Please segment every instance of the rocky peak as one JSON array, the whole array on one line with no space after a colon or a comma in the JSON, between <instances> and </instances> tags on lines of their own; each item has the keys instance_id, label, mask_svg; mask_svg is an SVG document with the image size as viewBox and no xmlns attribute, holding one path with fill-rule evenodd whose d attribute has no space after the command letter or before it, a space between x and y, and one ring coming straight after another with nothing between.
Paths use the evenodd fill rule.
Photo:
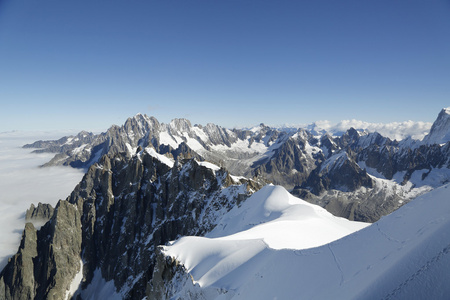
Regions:
<instances>
[{"instance_id":1,"label":"rocky peak","mask_svg":"<svg viewBox=\"0 0 450 300\"><path fill-rule=\"evenodd\" d=\"M189 120L182 118L177 119L170 120L172 121L168 124L168 128L171 134L176 134L189 133L191 130L192 126Z\"/></svg>"},{"instance_id":2,"label":"rocky peak","mask_svg":"<svg viewBox=\"0 0 450 300\"><path fill-rule=\"evenodd\" d=\"M54 208L49 204L44 204L40 202L39 202L37 207L33 204L31 204L30 208L26 211L25 220L27 222L35 222L40 223L40 222L44 223L48 221L52 217L54 212Z\"/></svg>"},{"instance_id":3,"label":"rocky peak","mask_svg":"<svg viewBox=\"0 0 450 300\"><path fill-rule=\"evenodd\" d=\"M443 108L435 121L432 126L429 134L424 138L423 142L426 144L444 144L450 141L450 107L446 108Z\"/></svg>"},{"instance_id":4,"label":"rocky peak","mask_svg":"<svg viewBox=\"0 0 450 300\"><path fill-rule=\"evenodd\" d=\"M215 145L226 145L230 147L232 143L236 141L236 137L234 133L233 132L212 123L208 123L204 128L204 132L208 137L211 143Z\"/></svg>"},{"instance_id":5,"label":"rocky peak","mask_svg":"<svg viewBox=\"0 0 450 300\"><path fill-rule=\"evenodd\" d=\"M340 146L343 148L347 148L345 147L350 146L356 144L360 137L360 135L358 131L352 127L346 131L339 140L340 142Z\"/></svg>"},{"instance_id":6,"label":"rocky peak","mask_svg":"<svg viewBox=\"0 0 450 300\"><path fill-rule=\"evenodd\" d=\"M359 147L364 148L368 147L372 145L382 146L384 144L391 141L389 140L391 139L382 136L382 135L377 132L372 132L374 133L370 133L361 137L359 142L358 145Z\"/></svg>"},{"instance_id":7,"label":"rocky peak","mask_svg":"<svg viewBox=\"0 0 450 300\"><path fill-rule=\"evenodd\" d=\"M123 126L123 130L128 134L134 135L145 136L149 132L157 132L160 128L160 124L156 118L145 115L138 113L134 117L128 118Z\"/></svg>"},{"instance_id":8,"label":"rocky peak","mask_svg":"<svg viewBox=\"0 0 450 300\"><path fill-rule=\"evenodd\" d=\"M270 127L265 125L264 123L260 123L259 127L259 131L262 133L266 133L268 131L272 129Z\"/></svg>"},{"instance_id":9,"label":"rocky peak","mask_svg":"<svg viewBox=\"0 0 450 300\"><path fill-rule=\"evenodd\" d=\"M327 133L320 138L320 146L324 154L325 158L329 158L332 154L333 156L334 151L338 149L338 147L335 141L332 136Z\"/></svg>"},{"instance_id":10,"label":"rocky peak","mask_svg":"<svg viewBox=\"0 0 450 300\"><path fill-rule=\"evenodd\" d=\"M95 135L91 132L89 132L82 130L82 131L78 133L76 137L80 139L82 139L88 137L92 137Z\"/></svg>"}]
</instances>

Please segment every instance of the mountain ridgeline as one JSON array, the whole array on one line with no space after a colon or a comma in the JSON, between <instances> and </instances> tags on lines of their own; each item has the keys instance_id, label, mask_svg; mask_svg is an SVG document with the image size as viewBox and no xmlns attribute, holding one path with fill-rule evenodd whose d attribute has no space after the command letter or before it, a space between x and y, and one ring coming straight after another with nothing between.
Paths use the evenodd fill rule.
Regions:
<instances>
[{"instance_id":1,"label":"mountain ridgeline","mask_svg":"<svg viewBox=\"0 0 450 300\"><path fill-rule=\"evenodd\" d=\"M167 124L161 124L154 118L139 114L127 120L123 126L113 126L107 132L96 135L85 132L55 141L41 141L25 146L39 152L53 152L56 156L44 166L63 165L87 169L85 176L66 200L60 200L54 209L46 204L33 205L26 214L28 219L18 251L0 273L0 299L86 299L102 297L112 299L144 299L165 290L162 281L152 282L154 274L171 282L173 273L161 274L162 264L167 263L170 270L177 269L176 261L163 261L157 247L186 235L202 236L215 228L221 218L268 182L283 186L292 193L321 206L334 214L353 220L373 222L395 210L418 195L450 181L449 109L444 109L439 115L428 136L422 141L408 139L401 141L391 140L376 133L366 133L351 128L341 136L315 135L303 129L288 132L261 125L250 130L226 129L213 124L192 126L188 120L178 118ZM46 223L37 230L36 220Z\"/></svg>"},{"instance_id":2,"label":"mountain ridgeline","mask_svg":"<svg viewBox=\"0 0 450 300\"><path fill-rule=\"evenodd\" d=\"M107 132L96 135L82 131L77 136L65 137L55 141L41 141L23 146L29 148L40 148L34 151L56 153L55 157L43 166L58 165L69 165L73 167L88 167L98 161L104 155L113 155L121 153L128 157L133 156L138 148L149 148L173 161L192 158L202 161L208 161L223 167L233 174L283 186L294 194L310 202L321 205L334 214L353 220L372 222L389 213L419 194L441 185L450 180L450 143L450 109L442 109L430 132L422 141L407 139L400 141L392 140L377 133L367 133L350 128L342 136L332 136L328 134L317 136L306 130L284 131L262 125L249 130L235 129L231 130L212 124L193 126L187 119L174 119L168 124L159 123L156 118L140 114L128 119L123 126L112 126Z\"/></svg>"}]
</instances>

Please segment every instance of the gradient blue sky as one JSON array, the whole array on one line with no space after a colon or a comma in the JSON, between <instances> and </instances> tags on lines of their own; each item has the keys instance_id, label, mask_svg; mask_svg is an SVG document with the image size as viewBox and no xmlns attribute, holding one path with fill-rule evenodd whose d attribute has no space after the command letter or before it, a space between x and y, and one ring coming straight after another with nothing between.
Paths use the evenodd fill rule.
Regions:
<instances>
[{"instance_id":1,"label":"gradient blue sky","mask_svg":"<svg viewBox=\"0 0 450 300\"><path fill-rule=\"evenodd\" d=\"M0 131L19 130L79 129L104 130L112 124L122 124L127 118L139 112L153 115L163 122L179 117L189 118L192 123L205 124L211 122L228 127L253 125L262 122L272 125L310 123L317 120L329 120L336 123L344 119L357 119L370 122L417 121L433 122L441 108L450 106L450 1L383 0L325 1L172 0L168 1L136 0L129 1L79 0L0 0Z\"/></svg>"}]
</instances>

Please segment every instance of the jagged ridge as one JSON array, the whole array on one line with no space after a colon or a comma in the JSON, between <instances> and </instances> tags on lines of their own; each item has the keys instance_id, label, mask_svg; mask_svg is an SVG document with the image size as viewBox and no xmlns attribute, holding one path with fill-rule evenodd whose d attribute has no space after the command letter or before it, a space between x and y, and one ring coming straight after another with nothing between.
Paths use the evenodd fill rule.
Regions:
<instances>
[{"instance_id":1,"label":"jagged ridge","mask_svg":"<svg viewBox=\"0 0 450 300\"><path fill-rule=\"evenodd\" d=\"M0 274L0 298L13 299L25 296L30 299L63 299L72 282L82 265L83 278L79 292L88 287L94 276L95 270L100 270L103 278L108 281L113 280L117 289L125 298L140 299L144 296L147 282L151 279L155 258L155 247L183 235L192 235L201 234L214 227L216 218L230 209L260 187L256 182L241 178L232 177L223 169L203 165L194 159L179 162L172 168L154 156L150 148L149 151L143 150L130 158L120 154L104 156L99 163L92 165L86 175L67 200L60 200L51 218L40 230L36 230L31 223L27 223L19 251Z\"/></svg>"},{"instance_id":2,"label":"jagged ridge","mask_svg":"<svg viewBox=\"0 0 450 300\"><path fill-rule=\"evenodd\" d=\"M262 125L251 130L229 130L213 124L193 126L187 119L176 119L167 124L160 124L155 118L140 114L128 119L123 126L113 126L105 133L92 137L92 141L83 145L73 144L74 139L63 139L52 142L40 142L26 147L51 145L47 151L56 151L55 142L60 143L59 153L48 164L67 164L80 167L87 166L97 161L104 154L114 154L124 152L129 157L135 153L137 148L153 147L156 153L162 154L173 160L195 157L199 160L207 160L223 166L234 174L249 177L255 176L265 181L284 186L295 194L312 202L322 205L337 215L352 219L366 221L376 221L383 215L391 212L418 194L414 188L426 185L436 187L450 180L450 172L446 172L450 165L450 143L440 144L430 143L438 128L441 135L446 130L450 133L450 123L446 122L449 110L444 109L439 115L429 135L421 142L408 139L400 142L384 137L377 133L360 132L352 128L339 137L335 137L325 134L321 136L313 136L309 131L301 129L294 131L284 132ZM390 191L380 190L381 183L377 179L394 181L398 186ZM329 205L330 199L323 201L329 191L339 191L341 200L335 200ZM370 190L357 202L352 200L361 188ZM392 192L396 194L384 201L383 197ZM380 212L374 209L379 204L385 208ZM431 183L425 183L428 177L433 179Z\"/></svg>"}]
</instances>

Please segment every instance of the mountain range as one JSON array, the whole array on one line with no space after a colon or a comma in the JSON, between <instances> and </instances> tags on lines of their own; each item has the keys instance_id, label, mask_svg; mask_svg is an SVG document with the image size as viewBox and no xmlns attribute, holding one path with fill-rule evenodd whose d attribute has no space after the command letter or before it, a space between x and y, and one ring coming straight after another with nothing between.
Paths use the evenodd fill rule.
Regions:
<instances>
[{"instance_id":1,"label":"mountain range","mask_svg":"<svg viewBox=\"0 0 450 300\"><path fill-rule=\"evenodd\" d=\"M123 126L113 126L103 133L95 135L84 131L75 136L69 136L53 141L40 141L23 146L27 148L40 148L35 152L51 152L57 155L44 166L59 165L67 165L78 168L86 168L98 161L104 155L111 155L122 153L128 157L133 156L137 150L149 147L159 154L174 162L181 159L194 158L200 161L208 161L225 168L233 175L246 177L283 186L294 194L306 200L324 207L334 214L352 220L373 222L396 209L418 195L450 181L450 147L448 143L450 139L450 109L446 108L440 112L430 131L423 140L414 140L410 137L400 141L390 139L375 132L370 133L350 128L339 136L333 136L326 132L309 131L305 129L283 130L268 127L263 124L251 129L228 129L212 124L193 126L187 119L174 119L169 124L159 123L156 118L140 114L128 119Z\"/></svg>"},{"instance_id":2,"label":"mountain range","mask_svg":"<svg viewBox=\"0 0 450 300\"><path fill-rule=\"evenodd\" d=\"M62 165L86 169L86 174L67 199L59 201L55 208L47 204L32 205L26 214L27 220L18 251L0 273L0 299L274 299L293 299L366 298L407 299L417 294L427 298L448 298L450 292L446 286L450 264L448 243L450 158L450 109L442 109L424 140L392 140L377 133L369 133L350 128L340 136L300 129L286 131L261 125L252 129L227 129L213 124L192 126L188 120L176 119L168 124L159 123L155 118L139 114L128 119L123 126L113 126L101 135L84 132L52 141L39 141L23 147L55 153L55 157L43 166Z\"/></svg>"}]
</instances>

